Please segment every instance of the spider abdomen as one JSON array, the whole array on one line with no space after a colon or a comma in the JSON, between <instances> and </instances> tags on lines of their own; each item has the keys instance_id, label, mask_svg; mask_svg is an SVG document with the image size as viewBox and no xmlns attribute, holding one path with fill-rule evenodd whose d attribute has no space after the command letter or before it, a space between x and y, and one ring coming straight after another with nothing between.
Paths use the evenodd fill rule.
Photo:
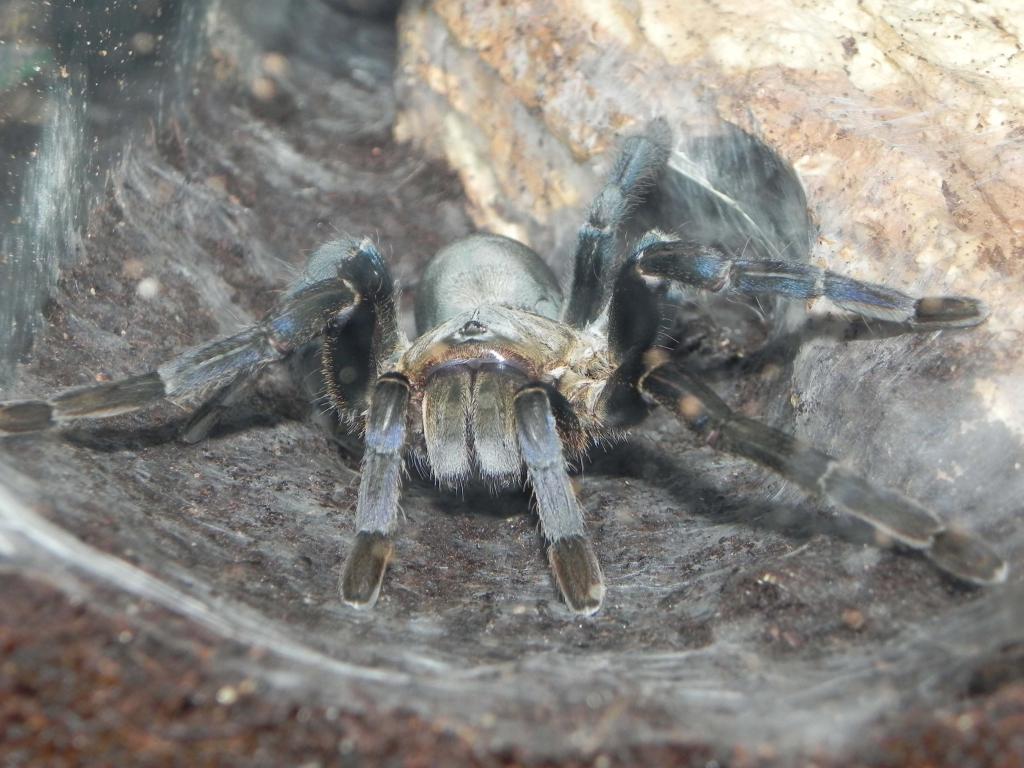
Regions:
<instances>
[{"instance_id":1,"label":"spider abdomen","mask_svg":"<svg viewBox=\"0 0 1024 768\"><path fill-rule=\"evenodd\" d=\"M563 295L556 276L536 252L521 243L500 235L477 233L458 240L442 249L433 257L417 290L415 315L418 333L422 333L443 323L455 316L481 306L502 306L521 310L552 319L557 319L561 311Z\"/></svg>"}]
</instances>

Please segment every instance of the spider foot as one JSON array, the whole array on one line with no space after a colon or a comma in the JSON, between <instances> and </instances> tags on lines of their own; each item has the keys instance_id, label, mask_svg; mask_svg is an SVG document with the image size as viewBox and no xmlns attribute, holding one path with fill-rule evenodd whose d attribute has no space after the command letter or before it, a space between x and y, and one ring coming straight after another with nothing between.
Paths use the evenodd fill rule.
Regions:
<instances>
[{"instance_id":1,"label":"spider foot","mask_svg":"<svg viewBox=\"0 0 1024 768\"><path fill-rule=\"evenodd\" d=\"M193 445L205 440L216 426L221 416L220 411L203 407L190 418L182 429L179 438L185 445Z\"/></svg>"},{"instance_id":2,"label":"spider foot","mask_svg":"<svg viewBox=\"0 0 1024 768\"><path fill-rule=\"evenodd\" d=\"M968 297L940 296L920 298L915 303L912 324L920 329L951 327L971 327L984 321L988 314L986 307L980 300Z\"/></svg>"},{"instance_id":3,"label":"spider foot","mask_svg":"<svg viewBox=\"0 0 1024 768\"><path fill-rule=\"evenodd\" d=\"M17 434L42 430L53 425L52 416L53 410L51 404L41 401L18 401L14 402L0 403L0 434Z\"/></svg>"},{"instance_id":4,"label":"spider foot","mask_svg":"<svg viewBox=\"0 0 1024 768\"><path fill-rule=\"evenodd\" d=\"M926 554L938 567L950 574L968 583L980 585L994 584L1004 582L1008 574L1008 564L1001 558L981 539L957 528L948 528L935 535L931 545Z\"/></svg>"},{"instance_id":5,"label":"spider foot","mask_svg":"<svg viewBox=\"0 0 1024 768\"><path fill-rule=\"evenodd\" d=\"M551 542L548 551L549 562L558 587L569 609L575 613L583 615L593 615L600 607L605 591L602 573L596 556L589 541L581 536L571 536Z\"/></svg>"},{"instance_id":6,"label":"spider foot","mask_svg":"<svg viewBox=\"0 0 1024 768\"><path fill-rule=\"evenodd\" d=\"M350 606L357 608L371 608L378 598L387 565L393 553L394 547L392 540L385 533L362 531L357 534L354 545L347 559L340 582L340 590L343 601Z\"/></svg>"}]
</instances>

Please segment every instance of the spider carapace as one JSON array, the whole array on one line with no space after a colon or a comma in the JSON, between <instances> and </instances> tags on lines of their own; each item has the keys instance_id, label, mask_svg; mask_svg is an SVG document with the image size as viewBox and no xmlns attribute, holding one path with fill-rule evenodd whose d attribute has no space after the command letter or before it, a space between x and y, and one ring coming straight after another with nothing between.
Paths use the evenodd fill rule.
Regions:
<instances>
[{"instance_id":1,"label":"spider carapace","mask_svg":"<svg viewBox=\"0 0 1024 768\"><path fill-rule=\"evenodd\" d=\"M415 311L418 337L410 341L399 329L395 282L371 240L345 239L325 244L311 256L303 273L262 320L236 334L191 348L151 372L123 380L64 391L47 399L0 403L0 432L16 433L47 429L76 419L115 415L164 399L197 407L182 436L188 443L205 437L223 411L264 368L310 352L319 355L325 400L343 422L362 432L365 443L355 521L357 533L340 579L341 598L353 606L372 606L378 596L399 523L399 495L406 461L417 466L448 488L479 480L498 488L526 481L531 487L555 581L570 610L587 615L599 609L606 588L566 466L598 441L624 437L654 406L664 406L715 447L751 459L871 525L890 540L924 553L940 568L970 583L1003 581L1008 566L979 538L949 526L932 512L895 491L873 485L834 458L781 431L735 413L701 379L658 349L659 303L668 284L719 294L807 299L824 297L841 309L867 319L882 319L910 332L976 325L986 316L980 301L962 297L913 298L888 287L858 281L800 262L740 258L721 249L649 231L620 259L618 242L632 211L663 172L670 156L672 137L665 121L655 119L641 135L628 136L578 235L573 279L566 298L550 267L529 247L500 235L474 234L445 247L432 259L418 288Z\"/></svg>"}]
</instances>

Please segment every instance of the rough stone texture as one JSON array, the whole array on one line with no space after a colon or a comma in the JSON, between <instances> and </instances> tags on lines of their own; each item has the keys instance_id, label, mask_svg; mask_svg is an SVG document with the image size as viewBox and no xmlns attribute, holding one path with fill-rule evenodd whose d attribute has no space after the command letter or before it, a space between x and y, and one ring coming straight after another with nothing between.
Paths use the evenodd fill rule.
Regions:
<instances>
[{"instance_id":1,"label":"rough stone texture","mask_svg":"<svg viewBox=\"0 0 1024 768\"><path fill-rule=\"evenodd\" d=\"M911 288L979 293L1004 317L973 333L863 340L841 345L825 335L743 380L721 375L714 383L748 414L767 414L991 539L1014 565L1008 586L971 591L944 578L923 559L866 546L862 532L758 469L695 445L671 419L656 415L628 444L599 457L580 474L580 493L610 585L606 607L592 620L574 620L557 601L525 497L448 496L417 480L408 483L402 540L381 601L372 614L346 611L336 595L337 572L350 539L358 461L330 450L287 383L272 378L212 441L187 449L173 440L183 415L168 408L66 432L0 441L0 666L0 755L10 765L141 764L656 765L1016 765L1024 761L1021 632L1024 597L1024 486L1016 393L1020 323L1008 284L1021 264L1008 260L952 274L877 256L911 252L858 233L856 217L797 162L822 233L810 258ZM45 321L3 399L142 371L184 347L258 317L310 249L339 230L377 235L410 294L429 254L471 228L459 187L445 169L392 139L391 31L372 21L351 22L315 2L286 6L218 3L182 20L176 60L177 94L130 143L88 213L80 243L44 306ZM437 139L466 183L477 222L529 237L561 272L606 147L634 120L627 109L611 121L614 90L588 99L588 59L615 83L672 83L674 98L646 108L682 122L691 104L711 131L730 91L737 123L749 104L719 82L662 62L638 76L620 37L640 26L611 2L582 17L554 5L572 24L548 23L528 7L515 27L501 25L512 7L468 8L438 3L437 12L410 5L403 20L402 77L422 73L430 88L403 84L403 135ZM791 161L797 160L761 114L759 134ZM890 187L867 172L849 179L882 196ZM460 28L494 36L486 51ZM564 63L542 74L530 69L555 56ZM940 187L935 226L948 214ZM879 198L887 227L896 205Z\"/></svg>"}]
</instances>

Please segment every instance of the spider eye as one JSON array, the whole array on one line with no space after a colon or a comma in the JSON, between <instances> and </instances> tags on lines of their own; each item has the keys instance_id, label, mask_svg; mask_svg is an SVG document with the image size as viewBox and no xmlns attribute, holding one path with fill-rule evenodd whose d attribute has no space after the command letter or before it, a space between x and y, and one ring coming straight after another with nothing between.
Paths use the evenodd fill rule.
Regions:
<instances>
[{"instance_id":1,"label":"spider eye","mask_svg":"<svg viewBox=\"0 0 1024 768\"><path fill-rule=\"evenodd\" d=\"M487 327L482 323L476 320L470 320L464 324L460 331L460 335L468 337L473 337L482 335L487 332Z\"/></svg>"}]
</instances>

